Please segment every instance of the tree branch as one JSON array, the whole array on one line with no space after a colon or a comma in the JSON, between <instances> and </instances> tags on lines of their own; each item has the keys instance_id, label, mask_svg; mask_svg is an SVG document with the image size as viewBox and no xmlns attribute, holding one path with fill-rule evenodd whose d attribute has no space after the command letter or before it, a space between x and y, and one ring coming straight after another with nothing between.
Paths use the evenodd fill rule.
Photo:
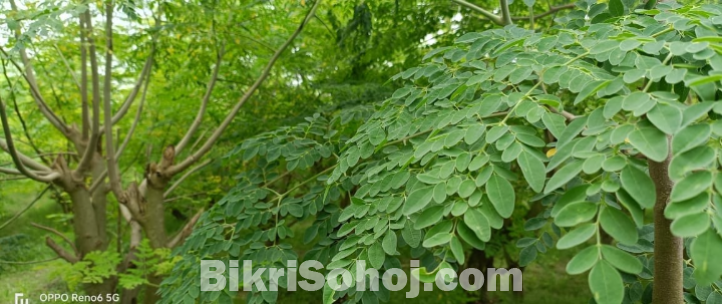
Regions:
<instances>
[{"instance_id":1,"label":"tree branch","mask_svg":"<svg viewBox=\"0 0 722 304\"><path fill-rule=\"evenodd\" d=\"M317 8L323 0L317 0L295 32L289 38L276 52L270 60L259 77L240 99L216 130L212 134L204 144L194 153L178 164L170 167L166 173L171 176L186 169L205 155L212 147L224 131L229 125L244 104L255 92L270 74L271 69L282 53L290 46L293 41L302 31L305 26L313 17Z\"/></svg>"},{"instance_id":2,"label":"tree branch","mask_svg":"<svg viewBox=\"0 0 722 304\"><path fill-rule=\"evenodd\" d=\"M24 208L20 211L14 215L7 221L1 225L0 226L0 230L1 230L15 220L32 207L35 203L39 201L42 197L52 186L53 185L49 185L39 193L31 202Z\"/></svg>"},{"instance_id":3,"label":"tree branch","mask_svg":"<svg viewBox=\"0 0 722 304\"><path fill-rule=\"evenodd\" d=\"M87 88L88 77L87 76L87 61L86 36L86 31L83 14L79 15L80 39L81 76L81 84L79 88L81 97L82 108L82 139L85 140L89 139L90 125L89 110Z\"/></svg>"},{"instance_id":4,"label":"tree branch","mask_svg":"<svg viewBox=\"0 0 722 304\"><path fill-rule=\"evenodd\" d=\"M145 77L149 77L150 72L155 52L155 48L153 47L150 54L145 63L140 75L135 84L132 90L116 113L114 115L112 119L112 125L117 124L125 115L128 111L135 100L138 93L143 83Z\"/></svg>"},{"instance_id":5,"label":"tree branch","mask_svg":"<svg viewBox=\"0 0 722 304\"><path fill-rule=\"evenodd\" d=\"M135 130L141 119L143 109L146 98L147 91L150 83L150 76L146 77L146 82L141 95L141 100L135 115L134 120L128 132L121 145L119 146L115 156L116 161L118 160L124 151L133 135Z\"/></svg>"},{"instance_id":6,"label":"tree branch","mask_svg":"<svg viewBox=\"0 0 722 304\"><path fill-rule=\"evenodd\" d=\"M23 76L23 77L28 83L31 90L31 94L39 108L41 113L45 116L47 120L63 134L67 137L70 133L68 128L49 107L40 93L34 74L32 66L24 48L19 49L21 59L25 68L25 73L20 67L1 47L0 50L13 64ZM15 0L10 0L11 10L17 13L18 9ZM18 28L14 33L17 40L20 36L20 31Z\"/></svg>"},{"instance_id":7,"label":"tree branch","mask_svg":"<svg viewBox=\"0 0 722 304\"><path fill-rule=\"evenodd\" d=\"M188 171L182 176L164 193L164 197L168 197L170 193L171 193L187 178L194 173L201 169L213 161L211 159L207 159L207 160L201 163L192 169Z\"/></svg>"},{"instance_id":8,"label":"tree branch","mask_svg":"<svg viewBox=\"0 0 722 304\"><path fill-rule=\"evenodd\" d=\"M110 181L110 187L118 200L123 202L123 193L118 172L118 165L116 161L114 149L112 129L112 108L110 87L111 89L112 67L113 41L112 22L113 5L111 1L106 1L106 58L104 86L104 120L105 144L107 164L107 170Z\"/></svg>"},{"instance_id":9,"label":"tree branch","mask_svg":"<svg viewBox=\"0 0 722 304\"><path fill-rule=\"evenodd\" d=\"M179 143L175 147L176 156L182 151L189 142L199 126L200 126L213 90L215 86L221 64L222 58L224 54L224 47L222 44L219 50L218 50L216 63L211 75L208 85L197 114L189 129Z\"/></svg>"},{"instance_id":10,"label":"tree branch","mask_svg":"<svg viewBox=\"0 0 722 304\"><path fill-rule=\"evenodd\" d=\"M53 241L50 237L46 237L46 245L49 247L61 258L72 264L73 264L79 261L78 257L68 252Z\"/></svg>"},{"instance_id":11,"label":"tree branch","mask_svg":"<svg viewBox=\"0 0 722 304\"><path fill-rule=\"evenodd\" d=\"M60 237L67 243L68 243L75 253L78 254L78 251L73 242L66 236L55 229L35 223L31 223L31 226L44 230L45 230L59 236Z\"/></svg>"},{"instance_id":12,"label":"tree branch","mask_svg":"<svg viewBox=\"0 0 722 304\"><path fill-rule=\"evenodd\" d=\"M0 141L0 146L10 154L14 164L20 173L32 179L43 182L50 182L61 176L56 172L49 173L50 169L45 167L47 175L40 175L39 172L32 171L25 167L24 161L36 164L39 168L44 166L35 162L24 156L21 159L21 154L16 150L11 134L4 102L0 96L0 118L6 141Z\"/></svg>"},{"instance_id":13,"label":"tree branch","mask_svg":"<svg viewBox=\"0 0 722 304\"><path fill-rule=\"evenodd\" d=\"M493 13L471 3L464 0L450 0L462 6L472 10L480 14L491 21L498 25L504 25L504 20L499 16Z\"/></svg>"},{"instance_id":14,"label":"tree branch","mask_svg":"<svg viewBox=\"0 0 722 304\"><path fill-rule=\"evenodd\" d=\"M500 3L503 25L509 25L513 24L513 23L509 9L509 5L507 1L508 0L500 0Z\"/></svg>"},{"instance_id":15,"label":"tree branch","mask_svg":"<svg viewBox=\"0 0 722 304\"><path fill-rule=\"evenodd\" d=\"M84 22L87 29L87 39L89 46L89 53L91 69L92 93L93 108L92 127L90 137L85 150L76 170L78 174L83 175L89 168L92 162L93 156L98 146L101 134L100 133L100 90L98 66L97 62L96 53L95 41L93 37L93 27L89 10L86 10L83 14L85 18Z\"/></svg>"},{"instance_id":16,"label":"tree branch","mask_svg":"<svg viewBox=\"0 0 722 304\"><path fill-rule=\"evenodd\" d=\"M173 248L179 245L191 234L193 227L196 223L202 214L203 214L204 210L202 207L188 222L167 245L168 248Z\"/></svg>"}]
</instances>

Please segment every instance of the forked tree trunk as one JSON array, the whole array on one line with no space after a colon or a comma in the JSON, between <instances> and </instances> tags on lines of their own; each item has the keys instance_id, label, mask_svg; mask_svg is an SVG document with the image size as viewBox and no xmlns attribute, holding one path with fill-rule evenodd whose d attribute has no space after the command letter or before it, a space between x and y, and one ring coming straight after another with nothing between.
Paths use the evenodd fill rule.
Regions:
<instances>
[{"instance_id":1,"label":"forked tree trunk","mask_svg":"<svg viewBox=\"0 0 722 304\"><path fill-rule=\"evenodd\" d=\"M672 221L665 218L664 211L669 201L673 183L670 179L668 169L671 158L671 150L669 157L663 162L648 161L650 174L656 188L656 200L654 208L654 224L655 228L654 245L654 274L653 303L668 303L673 304L684 303L683 294L683 239L675 236L672 233L670 227Z\"/></svg>"}]
</instances>

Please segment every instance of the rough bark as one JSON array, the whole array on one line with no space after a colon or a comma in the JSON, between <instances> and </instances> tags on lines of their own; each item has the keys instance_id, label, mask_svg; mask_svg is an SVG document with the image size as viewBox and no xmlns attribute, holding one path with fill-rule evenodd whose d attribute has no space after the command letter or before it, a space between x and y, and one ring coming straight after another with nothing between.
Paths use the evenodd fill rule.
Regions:
<instances>
[{"instance_id":1,"label":"rough bark","mask_svg":"<svg viewBox=\"0 0 722 304\"><path fill-rule=\"evenodd\" d=\"M683 292L683 239L673 235L670 229L671 221L664 217L664 210L669 202L670 194L674 183L669 178L668 169L671 158L671 151L670 156L663 162L648 161L650 174L656 188L656 201L654 209L655 240L654 247L654 280L653 303L684 303Z\"/></svg>"}]
</instances>

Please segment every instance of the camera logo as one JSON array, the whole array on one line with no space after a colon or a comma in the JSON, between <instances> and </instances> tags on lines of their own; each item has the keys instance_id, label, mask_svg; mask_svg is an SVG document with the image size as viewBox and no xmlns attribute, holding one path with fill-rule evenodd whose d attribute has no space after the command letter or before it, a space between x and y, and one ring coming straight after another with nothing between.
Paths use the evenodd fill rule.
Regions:
<instances>
[{"instance_id":1,"label":"camera logo","mask_svg":"<svg viewBox=\"0 0 722 304\"><path fill-rule=\"evenodd\" d=\"M24 299L23 301L23 294L21 293L15 293L14 296L15 296L14 300L15 298L14 304L29 304L29 299Z\"/></svg>"}]
</instances>

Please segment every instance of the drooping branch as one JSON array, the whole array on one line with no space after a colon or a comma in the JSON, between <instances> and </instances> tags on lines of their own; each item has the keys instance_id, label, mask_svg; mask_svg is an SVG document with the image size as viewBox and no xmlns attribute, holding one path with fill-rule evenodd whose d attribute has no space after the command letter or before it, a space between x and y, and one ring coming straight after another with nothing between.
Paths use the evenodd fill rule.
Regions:
<instances>
[{"instance_id":1,"label":"drooping branch","mask_svg":"<svg viewBox=\"0 0 722 304\"><path fill-rule=\"evenodd\" d=\"M33 161L29 158L21 154L16 150L10 129L4 102L0 96L0 118L5 137L5 141L0 141L0 147L7 151L10 154L14 164L20 173L32 179L43 182L50 182L61 176L56 172L50 172L51 170L43 165ZM45 171L46 175L41 175L41 172L32 171L26 167L26 162L33 165L34 167L44 169L41 171Z\"/></svg>"},{"instance_id":2,"label":"drooping branch","mask_svg":"<svg viewBox=\"0 0 722 304\"><path fill-rule=\"evenodd\" d=\"M11 62L28 84L31 92L31 95L37 104L40 111L50 123L64 135L67 136L70 134L67 126L62 121L49 107L40 93L34 75L27 72L33 72L32 66L27 58L24 50L21 50L21 55L24 59L22 60L27 61L25 68L25 72L23 72L23 68L14 60L10 56L4 49L0 47L0 52Z\"/></svg>"},{"instance_id":3,"label":"drooping branch","mask_svg":"<svg viewBox=\"0 0 722 304\"><path fill-rule=\"evenodd\" d=\"M277 50L268 63L257 80L253 84L240 99L218 127L199 149L181 162L168 168L166 173L171 176L186 169L205 155L212 147L224 131L235 117L238 112L245 103L255 92L270 74L272 68L281 55L291 44L302 31L305 26L313 17L317 8L323 0L318 0L309 11L299 26L287 41Z\"/></svg>"},{"instance_id":4,"label":"drooping branch","mask_svg":"<svg viewBox=\"0 0 722 304\"><path fill-rule=\"evenodd\" d=\"M30 88L32 96L38 106L40 111L53 126L66 136L70 135L69 129L49 107L40 93L31 63L24 48L19 49L21 59L25 68L25 73L23 70L1 47L0 50L6 57L10 59L13 64L23 76ZM12 12L18 13L18 9L15 0L9 0ZM20 39L20 28L15 31L15 38Z\"/></svg>"},{"instance_id":5,"label":"drooping branch","mask_svg":"<svg viewBox=\"0 0 722 304\"><path fill-rule=\"evenodd\" d=\"M7 73L6 63L3 59L2 64L4 77L9 86L10 96L13 102L13 107L16 114L20 122L25 136L30 146L46 165L50 163L47 159L44 158L43 154L38 148L31 136L28 130L27 125L20 111L14 91L14 87Z\"/></svg>"},{"instance_id":6,"label":"drooping branch","mask_svg":"<svg viewBox=\"0 0 722 304\"><path fill-rule=\"evenodd\" d=\"M76 254L78 254L78 251L73 242L66 236L60 232L55 229L35 223L31 223L32 226L40 229L45 230L59 236L60 237L71 247Z\"/></svg>"},{"instance_id":7,"label":"drooping branch","mask_svg":"<svg viewBox=\"0 0 722 304\"><path fill-rule=\"evenodd\" d=\"M53 186L51 185L47 185L39 194L24 208L20 211L14 215L8 220L0 226L0 230L1 230L8 225L18 218L28 210L37 202L42 198L42 196Z\"/></svg>"},{"instance_id":8,"label":"drooping branch","mask_svg":"<svg viewBox=\"0 0 722 304\"><path fill-rule=\"evenodd\" d=\"M204 115L209 101L216 83L221 63L224 53L224 47L222 44L217 54L217 59L211 75L211 77L208 83L206 91L201 102L200 107L194 120L186 133L179 143L175 147L175 151L178 155L185 147L189 142L196 131L201 124Z\"/></svg>"}]
</instances>

